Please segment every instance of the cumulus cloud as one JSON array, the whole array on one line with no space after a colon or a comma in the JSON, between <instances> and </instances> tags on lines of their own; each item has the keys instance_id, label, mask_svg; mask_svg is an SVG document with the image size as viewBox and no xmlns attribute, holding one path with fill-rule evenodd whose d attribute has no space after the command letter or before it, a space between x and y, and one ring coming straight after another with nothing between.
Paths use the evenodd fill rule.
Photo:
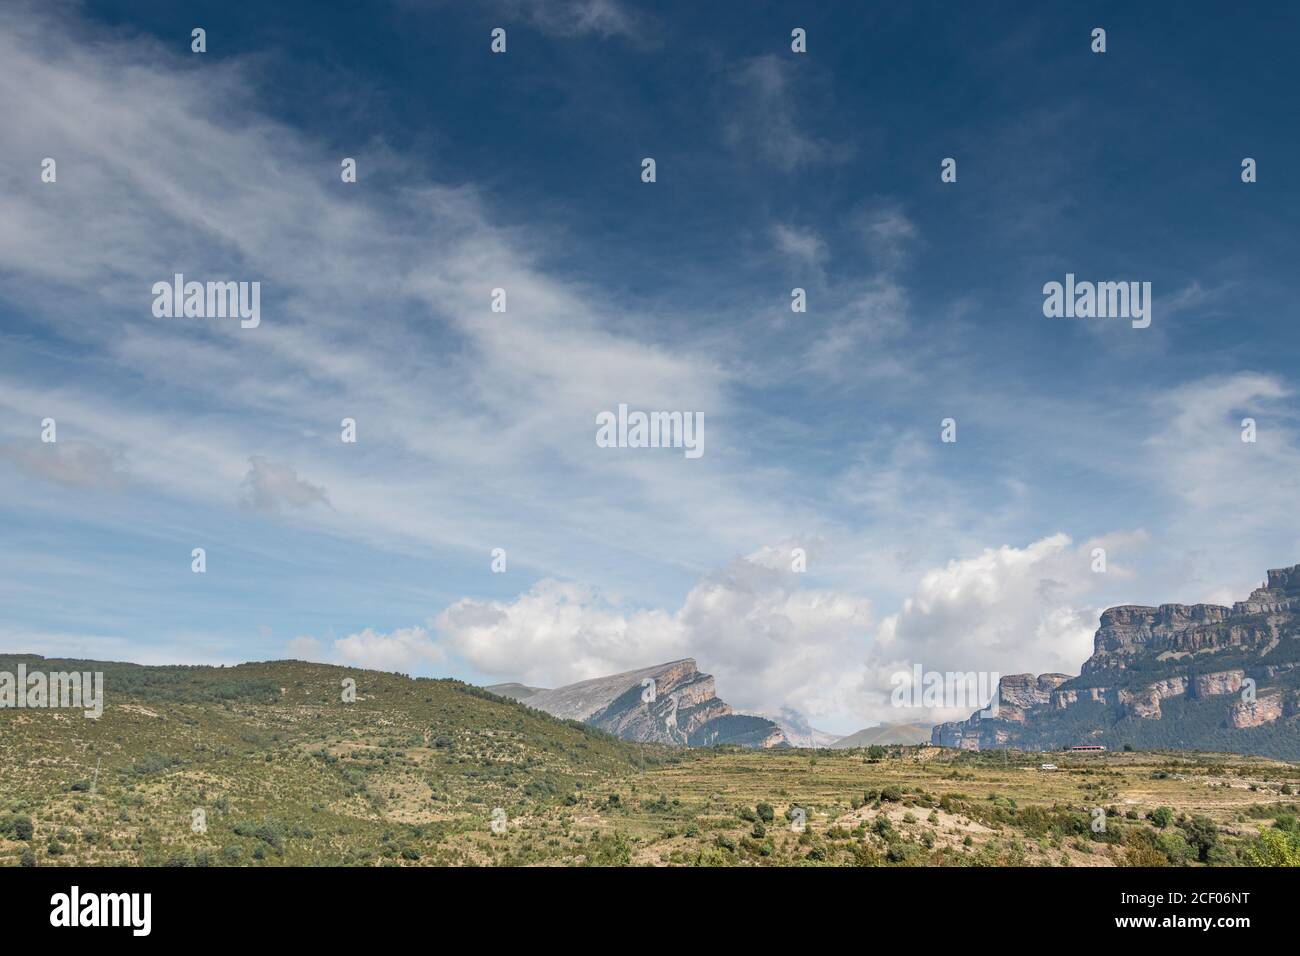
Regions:
<instances>
[{"instance_id":1,"label":"cumulus cloud","mask_svg":"<svg viewBox=\"0 0 1300 956\"><path fill-rule=\"evenodd\" d=\"M262 456L254 456L249 459L250 467L242 485L240 501L244 507L266 512L275 512L288 508L292 509L305 508L317 503L329 506L327 490L299 477L295 469L287 464L272 461Z\"/></svg>"},{"instance_id":2,"label":"cumulus cloud","mask_svg":"<svg viewBox=\"0 0 1300 956\"><path fill-rule=\"evenodd\" d=\"M551 580L541 582L512 602L461 600L438 616L434 627L445 642L479 671L549 687L689 656L717 679L721 696L740 709L792 705L815 718L842 708L852 687L841 677L864 643L871 620L870 603L863 598L801 586L786 557L782 570L767 552L740 559L699 581L676 612L630 609L590 588Z\"/></svg>"},{"instance_id":3,"label":"cumulus cloud","mask_svg":"<svg viewBox=\"0 0 1300 956\"><path fill-rule=\"evenodd\" d=\"M443 611L435 621L436 629L454 650L477 669L494 676L511 677L527 683L553 686L687 656L691 653L683 630L674 616L658 610L633 610L620 606L618 601L587 586L545 579L511 602L462 599Z\"/></svg>"},{"instance_id":4,"label":"cumulus cloud","mask_svg":"<svg viewBox=\"0 0 1300 956\"><path fill-rule=\"evenodd\" d=\"M1100 546L1117 555L1146 540L1144 533L1134 531L1077 544L1066 534L1055 534L1022 547L1003 546L926 571L899 611L883 620L869 658L864 688L874 715L880 720L965 718L970 713L950 710L935 713L902 715L888 704L892 675L920 665L924 671L997 673L1052 672L1076 674L1090 652L1101 609L1090 599L1110 577L1130 574L1124 564L1109 557L1104 575L1093 571L1093 549Z\"/></svg>"},{"instance_id":5,"label":"cumulus cloud","mask_svg":"<svg viewBox=\"0 0 1300 956\"><path fill-rule=\"evenodd\" d=\"M388 633L380 633L369 628L334 641L335 657L342 663L368 669L387 671L406 672L421 664L442 662L445 657L444 650L431 640L424 627L398 628Z\"/></svg>"},{"instance_id":6,"label":"cumulus cloud","mask_svg":"<svg viewBox=\"0 0 1300 956\"><path fill-rule=\"evenodd\" d=\"M919 664L926 671L1076 673L1089 652L1101 609L1093 599L1105 582L1130 578L1133 569L1123 558L1146 542L1145 533L1132 531L1077 543L1062 533L1020 547L1004 546L925 571L897 612L876 624L869 599L840 590L804 586L803 575L790 570L790 545L765 547L699 579L676 610L634 608L590 586L547 579L512 600L461 599L437 615L429 625L380 635L368 630L335 643L335 652L349 662L403 671L452 654L482 674L543 686L555 686L689 656L716 677L720 696L744 712L796 709L813 721L837 724L951 719L970 715L954 708L902 713L890 704L893 675ZM1106 573L1094 573L1093 548L1108 550ZM814 556L821 542L810 538Z\"/></svg>"}]
</instances>

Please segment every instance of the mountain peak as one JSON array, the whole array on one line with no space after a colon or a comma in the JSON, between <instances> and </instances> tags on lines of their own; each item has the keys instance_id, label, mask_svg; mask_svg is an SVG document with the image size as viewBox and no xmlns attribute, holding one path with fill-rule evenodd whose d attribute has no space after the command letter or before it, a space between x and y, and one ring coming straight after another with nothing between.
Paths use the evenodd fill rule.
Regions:
<instances>
[{"instance_id":1,"label":"mountain peak","mask_svg":"<svg viewBox=\"0 0 1300 956\"><path fill-rule=\"evenodd\" d=\"M562 718L585 722L625 739L693 746L706 746L733 743L756 748L789 745L779 725L763 717L734 714L731 707L716 696L713 676L700 672L694 658L684 658L657 665L585 680L553 689L535 689L525 696L510 695L537 709ZM494 685L491 689L521 687L525 685Z\"/></svg>"}]
</instances>

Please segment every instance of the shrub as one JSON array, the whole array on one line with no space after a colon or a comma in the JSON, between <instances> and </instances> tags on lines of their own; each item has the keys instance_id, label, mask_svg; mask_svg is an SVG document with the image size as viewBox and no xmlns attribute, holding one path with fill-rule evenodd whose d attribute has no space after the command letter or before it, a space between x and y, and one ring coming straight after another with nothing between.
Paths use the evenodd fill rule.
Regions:
<instances>
[{"instance_id":1,"label":"shrub","mask_svg":"<svg viewBox=\"0 0 1300 956\"><path fill-rule=\"evenodd\" d=\"M625 835L617 830L612 836L602 837L591 842L586 857L587 866L613 866L622 867L629 866L631 862L631 847Z\"/></svg>"},{"instance_id":2,"label":"shrub","mask_svg":"<svg viewBox=\"0 0 1300 956\"><path fill-rule=\"evenodd\" d=\"M1273 867L1293 867L1300 866L1300 841L1275 827L1262 832L1253 844L1247 848L1246 853L1253 865Z\"/></svg>"},{"instance_id":3,"label":"shrub","mask_svg":"<svg viewBox=\"0 0 1300 956\"><path fill-rule=\"evenodd\" d=\"M1206 862L1210 852L1218 845L1219 835L1217 825L1209 818L1198 814L1182 825L1188 843L1196 851L1198 859L1202 862Z\"/></svg>"}]
</instances>

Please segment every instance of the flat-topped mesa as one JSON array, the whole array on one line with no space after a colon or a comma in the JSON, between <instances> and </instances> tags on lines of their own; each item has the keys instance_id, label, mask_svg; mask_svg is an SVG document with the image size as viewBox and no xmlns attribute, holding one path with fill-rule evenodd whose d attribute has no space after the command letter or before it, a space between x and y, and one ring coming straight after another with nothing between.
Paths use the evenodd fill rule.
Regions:
<instances>
[{"instance_id":1,"label":"flat-topped mesa","mask_svg":"<svg viewBox=\"0 0 1300 956\"><path fill-rule=\"evenodd\" d=\"M964 721L940 724L933 729L932 742L943 746L979 750L997 747L1053 748L1091 742L1114 748L1127 744L1139 747L1216 747L1244 753L1266 753L1300 761L1300 567L1269 570L1265 585L1230 607L1208 604L1121 605L1104 611L1094 639L1094 651L1077 679L1058 674L1010 674L999 681L999 707L985 707Z\"/></svg>"},{"instance_id":2,"label":"flat-topped mesa","mask_svg":"<svg viewBox=\"0 0 1300 956\"><path fill-rule=\"evenodd\" d=\"M1292 568L1269 570L1267 587L1255 589L1247 601L1235 603L1231 608L1212 604L1165 604L1158 607L1127 605L1110 608L1103 613L1094 640L1094 653L1082 666L1082 675L1125 669L1137 656L1169 654L1176 656L1235 647L1248 650L1260 650L1278 638L1279 617L1300 609L1300 565Z\"/></svg>"}]
</instances>

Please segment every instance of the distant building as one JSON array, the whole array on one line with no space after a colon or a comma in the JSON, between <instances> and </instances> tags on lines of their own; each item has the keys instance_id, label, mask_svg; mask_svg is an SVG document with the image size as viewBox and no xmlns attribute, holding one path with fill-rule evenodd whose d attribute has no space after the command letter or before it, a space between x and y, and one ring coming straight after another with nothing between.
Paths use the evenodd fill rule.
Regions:
<instances>
[{"instance_id":1,"label":"distant building","mask_svg":"<svg viewBox=\"0 0 1300 956\"><path fill-rule=\"evenodd\" d=\"M1104 745L1096 744L1071 745L1069 749L1071 753L1084 753L1103 752L1107 749Z\"/></svg>"}]
</instances>

